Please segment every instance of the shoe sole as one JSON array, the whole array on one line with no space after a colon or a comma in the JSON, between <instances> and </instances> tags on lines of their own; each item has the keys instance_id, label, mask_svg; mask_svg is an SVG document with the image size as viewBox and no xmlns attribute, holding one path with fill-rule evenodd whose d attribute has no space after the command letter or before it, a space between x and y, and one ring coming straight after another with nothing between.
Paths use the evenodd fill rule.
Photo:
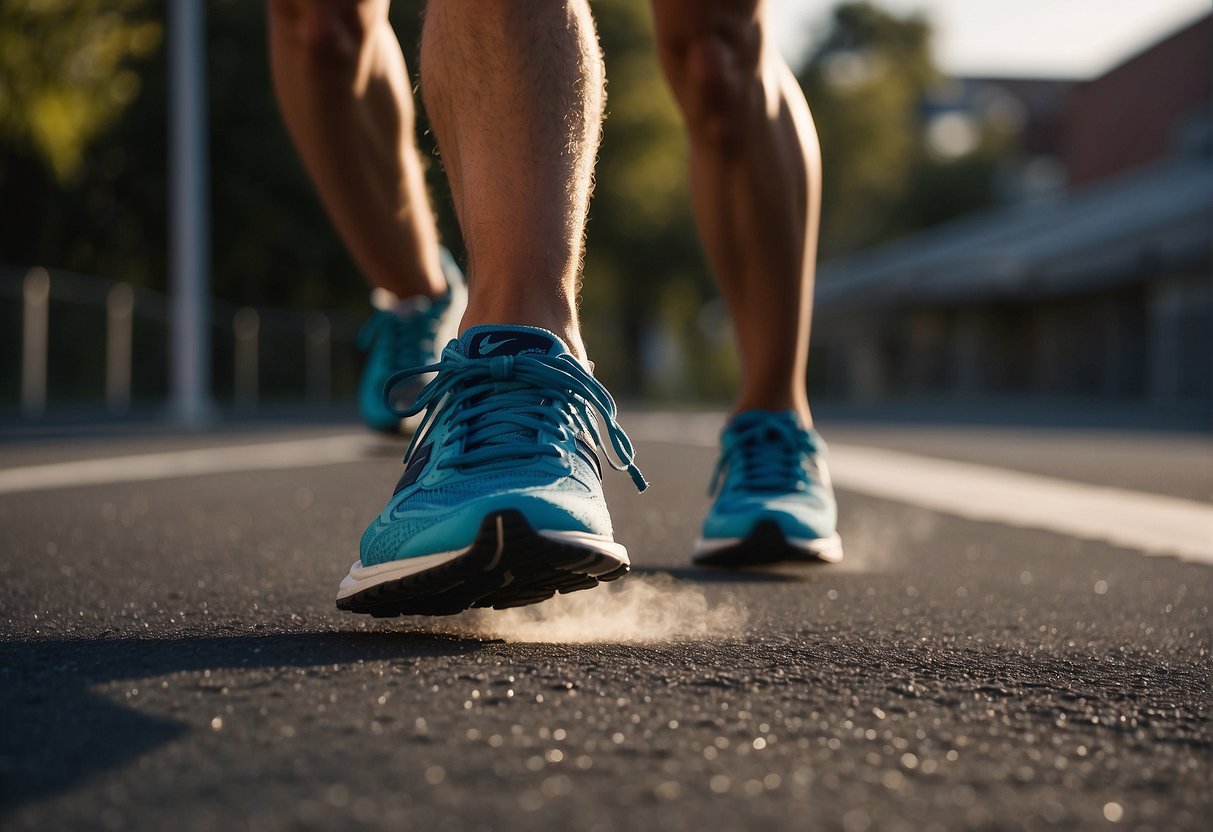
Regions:
<instances>
[{"instance_id":1,"label":"shoe sole","mask_svg":"<svg viewBox=\"0 0 1213 832\"><path fill-rule=\"evenodd\" d=\"M700 540L691 559L696 565L733 568L791 562L812 563L832 563L841 561L843 554L839 536L809 540L795 539L788 540L775 520L763 520L756 524L745 538L717 540Z\"/></svg>"},{"instance_id":2,"label":"shoe sole","mask_svg":"<svg viewBox=\"0 0 1213 832\"><path fill-rule=\"evenodd\" d=\"M357 576L368 571L355 562L335 602L340 610L380 617L408 615L448 616L473 608L509 608L537 603L555 595L593 588L601 582L617 580L631 569L625 547L597 536L567 532L536 532L521 512L512 510L493 513L483 519L474 543L465 550L393 562L363 578ZM423 563L434 563L426 568L417 568Z\"/></svg>"}]
</instances>

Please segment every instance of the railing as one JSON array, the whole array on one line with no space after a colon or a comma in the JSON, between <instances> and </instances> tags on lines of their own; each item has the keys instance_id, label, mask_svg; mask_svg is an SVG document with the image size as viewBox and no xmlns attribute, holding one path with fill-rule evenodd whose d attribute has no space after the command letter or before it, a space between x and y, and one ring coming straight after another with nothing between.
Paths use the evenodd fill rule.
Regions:
<instances>
[{"instance_id":1,"label":"railing","mask_svg":"<svg viewBox=\"0 0 1213 832\"><path fill-rule=\"evenodd\" d=\"M0 418L45 419L60 411L96 411L121 416L136 410L162 410L168 399L170 364L168 360L170 316L168 298L159 292L63 270L0 268ZM352 399L359 363L354 348L360 318L347 313L240 307L218 300L212 301L212 372L215 401L222 408L247 416L269 405L316 406Z\"/></svg>"}]
</instances>

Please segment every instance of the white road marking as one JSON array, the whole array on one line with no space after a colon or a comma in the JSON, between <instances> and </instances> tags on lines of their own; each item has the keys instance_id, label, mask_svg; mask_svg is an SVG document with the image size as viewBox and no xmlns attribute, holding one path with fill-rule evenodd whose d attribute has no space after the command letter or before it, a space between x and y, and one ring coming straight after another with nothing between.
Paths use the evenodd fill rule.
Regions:
<instances>
[{"instance_id":1,"label":"white road marking","mask_svg":"<svg viewBox=\"0 0 1213 832\"><path fill-rule=\"evenodd\" d=\"M830 469L835 483L841 488L970 519L1045 530L1073 537L1097 540L1155 555L1171 555L1213 565L1213 507L1199 502L1162 495L1091 485L982 465L951 461L865 446L832 444Z\"/></svg>"},{"instance_id":2,"label":"white road marking","mask_svg":"<svg viewBox=\"0 0 1213 832\"><path fill-rule=\"evenodd\" d=\"M1213 565L1213 506L1197 501L1118 488L1104 487L984 465L965 463L866 446L830 442L830 472L834 484L842 489L965 518L1049 531L1072 537L1097 540L1155 555L1169 555ZM715 448L723 416L706 414L644 414L633 420L632 438Z\"/></svg>"},{"instance_id":3,"label":"white road marking","mask_svg":"<svg viewBox=\"0 0 1213 832\"><path fill-rule=\"evenodd\" d=\"M831 474L836 485L842 489L912 505L964 518L1045 530L1069 536L1103 541L1150 554L1169 555L1213 565L1213 506L1195 501L1123 489L1096 486L1054 478L858 445L831 442ZM314 467L372 459L381 442L365 433L355 433L312 439L155 453L0 469L0 495L102 484L159 480L212 474ZM715 448L721 417L717 414L645 414L629 419L635 439Z\"/></svg>"},{"instance_id":4,"label":"white road marking","mask_svg":"<svg viewBox=\"0 0 1213 832\"><path fill-rule=\"evenodd\" d=\"M12 468L0 470L0 494L17 493L91 485L168 479L193 476L247 471L291 469L352 462L370 458L380 443L369 434L359 433L290 441L162 452Z\"/></svg>"}]
</instances>

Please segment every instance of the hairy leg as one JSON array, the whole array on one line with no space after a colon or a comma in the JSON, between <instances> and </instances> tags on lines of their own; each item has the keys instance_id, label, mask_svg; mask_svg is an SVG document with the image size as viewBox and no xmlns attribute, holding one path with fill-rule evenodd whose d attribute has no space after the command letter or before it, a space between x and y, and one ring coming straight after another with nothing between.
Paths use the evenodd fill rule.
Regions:
<instances>
[{"instance_id":1,"label":"hairy leg","mask_svg":"<svg viewBox=\"0 0 1213 832\"><path fill-rule=\"evenodd\" d=\"M449 178L456 209L468 249L469 304L463 327L490 323L525 324L544 327L563 337L574 354L584 358L576 307L585 224L604 104L604 71L588 4L583 0L429 0L423 32L421 63L423 95Z\"/></svg>"},{"instance_id":2,"label":"hairy leg","mask_svg":"<svg viewBox=\"0 0 1213 832\"><path fill-rule=\"evenodd\" d=\"M820 197L820 161L816 135L804 96L789 68L768 38L764 25L764 0L652 0L660 60L689 130L692 207L707 255L734 321L743 365L742 388L735 409L797 410L806 426L812 425L805 386Z\"/></svg>"},{"instance_id":3,"label":"hairy leg","mask_svg":"<svg viewBox=\"0 0 1213 832\"><path fill-rule=\"evenodd\" d=\"M434 297L447 291L439 262L437 233L414 140L415 106L402 52L387 18L388 0L268 0L271 68L278 102L289 132L346 247L370 283L400 296L426 294Z\"/></svg>"}]
</instances>

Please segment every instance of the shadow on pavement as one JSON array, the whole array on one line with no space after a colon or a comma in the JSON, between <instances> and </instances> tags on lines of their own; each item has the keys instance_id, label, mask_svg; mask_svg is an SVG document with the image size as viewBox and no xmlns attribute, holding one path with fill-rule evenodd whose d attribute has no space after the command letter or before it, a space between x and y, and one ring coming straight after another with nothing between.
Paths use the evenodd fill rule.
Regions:
<instances>
[{"instance_id":1,"label":"shadow on pavement","mask_svg":"<svg viewBox=\"0 0 1213 832\"><path fill-rule=\"evenodd\" d=\"M122 765L195 729L183 723L151 716L115 703L90 690L93 686L124 679L139 679L189 671L286 667L310 667L368 661L464 655L490 646L488 641L429 632L361 632L308 634L205 636L158 639L62 639L0 644L0 812L70 789L84 779Z\"/></svg>"}]
</instances>

